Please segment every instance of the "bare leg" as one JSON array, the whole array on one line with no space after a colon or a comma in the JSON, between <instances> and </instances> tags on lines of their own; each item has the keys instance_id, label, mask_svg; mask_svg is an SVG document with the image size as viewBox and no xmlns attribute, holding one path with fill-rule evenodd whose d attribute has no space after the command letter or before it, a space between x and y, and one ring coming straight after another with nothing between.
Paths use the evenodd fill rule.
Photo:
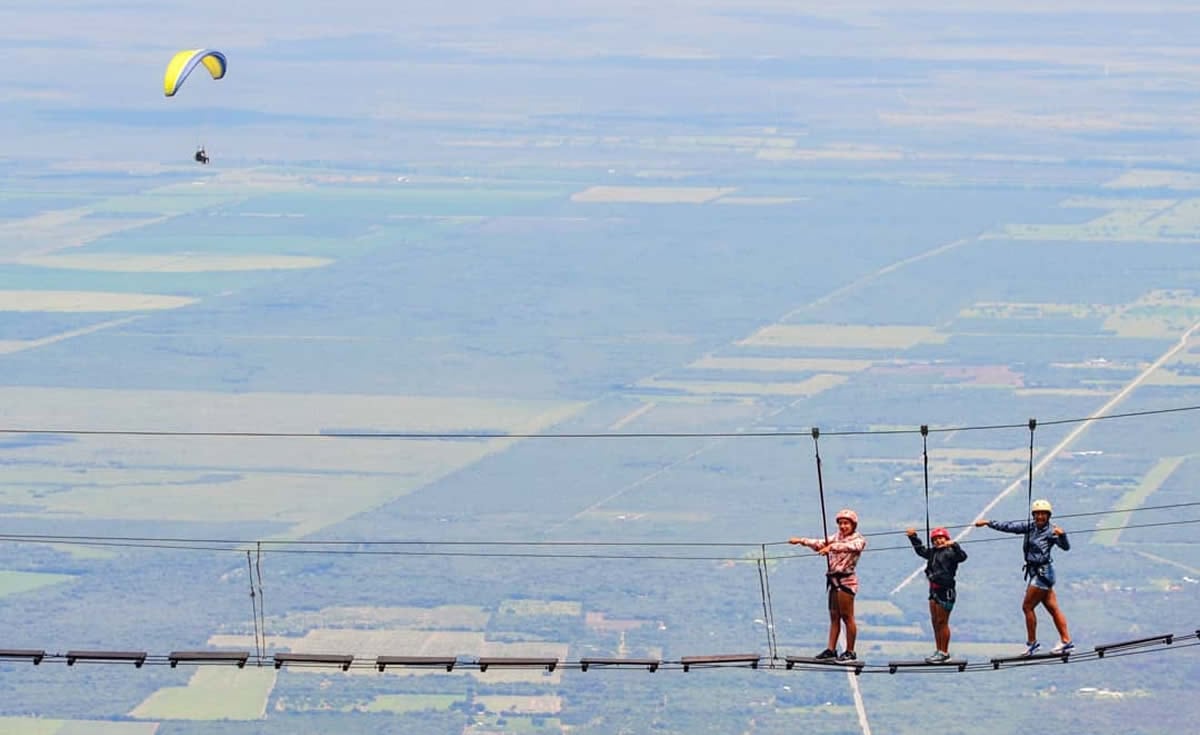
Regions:
<instances>
[{"instance_id":1,"label":"bare leg","mask_svg":"<svg viewBox=\"0 0 1200 735\"><path fill-rule=\"evenodd\" d=\"M935 637L935 642L937 650L945 653L949 653L949 645L951 634L949 623L950 612L932 600L930 602L931 616Z\"/></svg>"},{"instance_id":2,"label":"bare leg","mask_svg":"<svg viewBox=\"0 0 1200 735\"><path fill-rule=\"evenodd\" d=\"M830 610L830 625L827 645L827 649L831 651L837 651L837 645L840 633L840 622L841 618L840 614L836 608Z\"/></svg>"},{"instance_id":3,"label":"bare leg","mask_svg":"<svg viewBox=\"0 0 1200 735\"><path fill-rule=\"evenodd\" d=\"M1023 602L1022 609L1024 614L1027 631L1027 642L1033 642L1037 640L1037 622L1035 610L1037 605L1045 602L1047 590L1042 590L1031 585L1027 587Z\"/></svg>"},{"instance_id":4,"label":"bare leg","mask_svg":"<svg viewBox=\"0 0 1200 735\"><path fill-rule=\"evenodd\" d=\"M1047 591L1042 603L1045 608L1050 614L1061 640L1066 643L1071 641L1066 619L1058 605L1055 591L1052 589Z\"/></svg>"},{"instance_id":5,"label":"bare leg","mask_svg":"<svg viewBox=\"0 0 1200 735\"><path fill-rule=\"evenodd\" d=\"M857 632L854 609L854 595L848 593L837 589L837 596L841 622L844 624L846 635L846 651L854 651L855 647ZM836 640L836 631L834 634Z\"/></svg>"}]
</instances>

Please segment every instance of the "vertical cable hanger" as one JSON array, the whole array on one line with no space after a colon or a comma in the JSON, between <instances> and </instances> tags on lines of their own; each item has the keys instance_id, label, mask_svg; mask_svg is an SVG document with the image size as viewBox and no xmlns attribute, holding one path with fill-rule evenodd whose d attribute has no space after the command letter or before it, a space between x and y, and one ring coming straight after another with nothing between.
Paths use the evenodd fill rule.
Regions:
<instances>
[{"instance_id":1,"label":"vertical cable hanger","mask_svg":"<svg viewBox=\"0 0 1200 735\"><path fill-rule=\"evenodd\" d=\"M263 590L261 569L262 551L262 542L256 542L257 550L256 558L255 562L258 586L258 612L261 624L257 626L260 631L262 642L262 653L260 657L265 655L267 651L267 645L265 625L265 599Z\"/></svg>"},{"instance_id":2,"label":"vertical cable hanger","mask_svg":"<svg viewBox=\"0 0 1200 735\"><path fill-rule=\"evenodd\" d=\"M822 540L823 545L827 542L829 535L827 520L827 515L823 487L822 466L822 462L819 451L819 439L820 431L818 427L812 427L811 432L814 443L815 457L817 473L821 518L823 535ZM830 563L828 556L826 556L827 568Z\"/></svg>"},{"instance_id":3,"label":"vertical cable hanger","mask_svg":"<svg viewBox=\"0 0 1200 735\"><path fill-rule=\"evenodd\" d=\"M759 572L760 590L764 615L764 623L766 628L768 648L772 667L777 657L777 644L769 580L768 562L766 554L766 544L760 544L761 556L757 563Z\"/></svg>"},{"instance_id":4,"label":"vertical cable hanger","mask_svg":"<svg viewBox=\"0 0 1200 735\"><path fill-rule=\"evenodd\" d=\"M1023 553L1028 551L1033 524L1032 511L1032 495L1034 468L1034 435L1037 425L1037 420L1031 417L1028 422L1028 429L1030 434L1029 445L1028 475L1026 508L1027 516L1027 525L1026 532L1024 536Z\"/></svg>"},{"instance_id":5,"label":"vertical cable hanger","mask_svg":"<svg viewBox=\"0 0 1200 735\"><path fill-rule=\"evenodd\" d=\"M264 652L260 643L258 607L254 579L254 572L250 550L246 549L246 554L250 592L250 598L252 606L252 619L254 627L254 634L256 658L259 666L261 667Z\"/></svg>"},{"instance_id":6,"label":"vertical cable hanger","mask_svg":"<svg viewBox=\"0 0 1200 735\"><path fill-rule=\"evenodd\" d=\"M922 448L924 479L925 524L926 536L926 543L927 547L932 548L929 495L929 463L927 447L927 439L929 431L928 426L924 424L920 426L923 449Z\"/></svg>"}]
</instances>

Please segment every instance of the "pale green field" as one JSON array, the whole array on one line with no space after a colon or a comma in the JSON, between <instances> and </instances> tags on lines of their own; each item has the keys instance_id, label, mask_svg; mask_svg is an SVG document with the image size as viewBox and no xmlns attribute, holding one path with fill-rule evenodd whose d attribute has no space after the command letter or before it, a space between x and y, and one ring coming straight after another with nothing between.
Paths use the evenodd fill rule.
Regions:
<instances>
[{"instance_id":1,"label":"pale green field","mask_svg":"<svg viewBox=\"0 0 1200 735\"><path fill-rule=\"evenodd\" d=\"M16 717L0 717L0 731L6 735L153 735L158 729L158 723L117 722L94 720L62 720Z\"/></svg>"},{"instance_id":2,"label":"pale green field","mask_svg":"<svg viewBox=\"0 0 1200 735\"><path fill-rule=\"evenodd\" d=\"M1192 173L1180 171L1145 169L1134 169L1103 185L1107 189L1162 189L1193 190L1200 189L1200 175Z\"/></svg>"},{"instance_id":3,"label":"pale green field","mask_svg":"<svg viewBox=\"0 0 1200 735\"><path fill-rule=\"evenodd\" d=\"M1095 318L1111 314L1114 308L1109 306L1082 304L1041 303L1021 302L980 302L959 311L958 316L962 318L1007 319L1039 319L1045 317L1066 317L1080 319Z\"/></svg>"},{"instance_id":4,"label":"pale green field","mask_svg":"<svg viewBox=\"0 0 1200 735\"><path fill-rule=\"evenodd\" d=\"M571 201L582 203L631 203L654 204L704 204L736 190L731 188L714 187L594 186L571 195Z\"/></svg>"},{"instance_id":5,"label":"pale green field","mask_svg":"<svg viewBox=\"0 0 1200 735\"><path fill-rule=\"evenodd\" d=\"M234 667L199 667L185 686L164 688L157 691L130 712L130 716L142 719L229 720L257 720L265 716L267 700L275 684L276 672L272 667L238 669Z\"/></svg>"},{"instance_id":6,"label":"pale green field","mask_svg":"<svg viewBox=\"0 0 1200 735\"><path fill-rule=\"evenodd\" d=\"M777 324L763 328L747 338L736 343L742 346L779 347L905 349L921 344L942 344L950 337L934 328L926 326L884 326L825 324Z\"/></svg>"},{"instance_id":7,"label":"pale green field","mask_svg":"<svg viewBox=\"0 0 1200 735\"><path fill-rule=\"evenodd\" d=\"M1049 317L1084 319L1103 318L1103 328L1112 332L1118 337L1144 339L1159 339L1176 337L1200 319L1200 299L1191 291L1156 291L1149 291L1130 303L1112 305L1016 302L981 302L959 311L960 318L1001 319L1024 319L1033 320Z\"/></svg>"},{"instance_id":8,"label":"pale green field","mask_svg":"<svg viewBox=\"0 0 1200 735\"><path fill-rule=\"evenodd\" d=\"M1118 545L1122 528L1130 522L1133 510L1145 504L1152 494L1186 461L1187 457L1167 457L1159 460L1141 479L1136 488L1123 495L1113 506L1113 511L1122 511L1112 516L1106 516L1097 524L1108 528L1092 534L1091 542L1106 546Z\"/></svg>"},{"instance_id":9,"label":"pale green field","mask_svg":"<svg viewBox=\"0 0 1200 735\"><path fill-rule=\"evenodd\" d=\"M569 648L567 643L536 640L512 642L490 641L485 632L444 630L319 628L311 630L301 636L268 636L267 644L269 651L286 650L294 652L322 654L352 654L358 659L373 661L376 656L385 655L496 657L552 657L566 661ZM518 669L491 668L486 672L463 670L464 675L474 676L495 683L539 682L556 683L562 678L562 668L548 674L542 669ZM218 634L210 637L208 644L216 648L254 649L253 635ZM414 676L444 673L444 669L409 669L388 669L387 675ZM351 669L346 676L381 676L375 669ZM315 668L309 669L297 668L298 673L328 673L328 669Z\"/></svg>"},{"instance_id":10,"label":"pale green field","mask_svg":"<svg viewBox=\"0 0 1200 735\"><path fill-rule=\"evenodd\" d=\"M1127 200L1100 200L1070 201L1066 206L1089 206L1103 203L1113 207L1109 212L1086 222L1074 224L1016 224L1004 226L1002 236L1019 240L1135 242L1193 242L1200 238L1200 200L1193 199L1173 200Z\"/></svg>"},{"instance_id":11,"label":"pale green field","mask_svg":"<svg viewBox=\"0 0 1200 735\"><path fill-rule=\"evenodd\" d=\"M544 615L577 616L582 615L582 604L574 601L559 601L524 599L510 599L500 603L499 612L504 614L525 615Z\"/></svg>"},{"instance_id":12,"label":"pale green field","mask_svg":"<svg viewBox=\"0 0 1200 735\"><path fill-rule=\"evenodd\" d=\"M71 575L44 573L0 570L0 598L7 596L19 594L43 587L68 581L75 578Z\"/></svg>"},{"instance_id":13,"label":"pale green field","mask_svg":"<svg viewBox=\"0 0 1200 735\"><path fill-rule=\"evenodd\" d=\"M902 618L905 615L899 607L889 600L884 600L860 599L855 602L856 613L869 616Z\"/></svg>"},{"instance_id":14,"label":"pale green field","mask_svg":"<svg viewBox=\"0 0 1200 735\"><path fill-rule=\"evenodd\" d=\"M261 270L292 270L322 267L334 263L333 259L303 256L182 253L163 255L112 253L86 254L33 256L15 259L16 264L58 269L130 273L152 272L161 273L233 272Z\"/></svg>"},{"instance_id":15,"label":"pale green field","mask_svg":"<svg viewBox=\"0 0 1200 735\"><path fill-rule=\"evenodd\" d=\"M562 700L559 696L547 695L541 696L477 696L476 701L484 705L487 711L498 713L509 712L523 714L556 714L562 710Z\"/></svg>"},{"instance_id":16,"label":"pale green field","mask_svg":"<svg viewBox=\"0 0 1200 735\"><path fill-rule=\"evenodd\" d=\"M211 521L262 520L292 524L291 534L304 535L394 499L513 445L514 439L479 441L310 438L305 440L281 438L214 438L198 443L184 439L147 442L141 437L86 437L66 445L29 447L0 490L0 501L39 506L46 512L93 518ZM384 396L261 394L217 394L196 392L14 389L0 389L0 400L9 401L7 417L13 425L77 428L96 427L136 429L220 430L232 427L252 431L313 433L329 430L408 432L535 432L565 419L584 405L557 402ZM63 426L60 416L73 416L70 426ZM180 418L203 416L203 424ZM340 492L328 492L334 482Z\"/></svg>"},{"instance_id":17,"label":"pale green field","mask_svg":"<svg viewBox=\"0 0 1200 735\"><path fill-rule=\"evenodd\" d=\"M841 373L860 372L869 368L876 363L870 361L826 358L772 358L750 357L724 357L706 356L692 363L687 367L699 369L775 372L824 372Z\"/></svg>"},{"instance_id":18,"label":"pale green field","mask_svg":"<svg viewBox=\"0 0 1200 735\"><path fill-rule=\"evenodd\" d=\"M396 627L417 630L466 630L483 631L486 627L491 614L478 607L461 605L447 605L430 608L408 607L332 607L314 611L291 612L285 615L268 617L267 628L271 630L304 631L324 627Z\"/></svg>"},{"instance_id":19,"label":"pale green field","mask_svg":"<svg viewBox=\"0 0 1200 735\"><path fill-rule=\"evenodd\" d=\"M753 396L813 396L842 384L848 379L845 375L829 374L820 374L798 381L789 382L785 381L756 383L743 381L688 380L652 379L638 382L638 386L655 389L680 391L688 394L705 396L718 395Z\"/></svg>"},{"instance_id":20,"label":"pale green field","mask_svg":"<svg viewBox=\"0 0 1200 735\"><path fill-rule=\"evenodd\" d=\"M462 701L462 697L455 695L378 695L364 709L368 712L381 712L402 713L432 710L444 711L449 709L456 701Z\"/></svg>"}]
</instances>

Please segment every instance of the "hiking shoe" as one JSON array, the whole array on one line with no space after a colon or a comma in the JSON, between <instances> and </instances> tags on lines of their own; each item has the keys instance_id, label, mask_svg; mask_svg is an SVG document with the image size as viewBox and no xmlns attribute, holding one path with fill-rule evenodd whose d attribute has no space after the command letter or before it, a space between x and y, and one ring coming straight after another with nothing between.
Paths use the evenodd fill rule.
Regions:
<instances>
[{"instance_id":1,"label":"hiking shoe","mask_svg":"<svg viewBox=\"0 0 1200 735\"><path fill-rule=\"evenodd\" d=\"M836 658L839 662L852 661L856 660L856 653L850 650L846 650Z\"/></svg>"},{"instance_id":2,"label":"hiking shoe","mask_svg":"<svg viewBox=\"0 0 1200 735\"><path fill-rule=\"evenodd\" d=\"M924 659L927 664L943 664L950 660L950 656L947 652L937 651L932 655Z\"/></svg>"},{"instance_id":3,"label":"hiking shoe","mask_svg":"<svg viewBox=\"0 0 1200 735\"><path fill-rule=\"evenodd\" d=\"M1025 650L1020 654L1022 657L1026 657L1031 656L1035 653L1040 649L1040 642L1034 641L1026 644Z\"/></svg>"},{"instance_id":4,"label":"hiking shoe","mask_svg":"<svg viewBox=\"0 0 1200 735\"><path fill-rule=\"evenodd\" d=\"M1067 654L1073 651L1076 645L1071 641L1063 641L1051 649L1051 653L1056 654Z\"/></svg>"},{"instance_id":5,"label":"hiking shoe","mask_svg":"<svg viewBox=\"0 0 1200 735\"><path fill-rule=\"evenodd\" d=\"M814 658L821 660L827 660L836 659L837 655L835 651L830 649L825 649Z\"/></svg>"}]
</instances>

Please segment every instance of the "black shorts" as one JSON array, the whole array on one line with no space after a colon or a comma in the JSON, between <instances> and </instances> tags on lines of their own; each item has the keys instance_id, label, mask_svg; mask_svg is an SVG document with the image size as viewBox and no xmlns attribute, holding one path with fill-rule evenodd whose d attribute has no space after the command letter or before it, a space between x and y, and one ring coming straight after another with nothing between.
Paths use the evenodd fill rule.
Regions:
<instances>
[{"instance_id":1,"label":"black shorts","mask_svg":"<svg viewBox=\"0 0 1200 735\"><path fill-rule=\"evenodd\" d=\"M828 586L828 609L832 612L840 610L840 603L838 597L839 591L844 592L852 597L855 597L855 592L847 587L843 586Z\"/></svg>"},{"instance_id":2,"label":"black shorts","mask_svg":"<svg viewBox=\"0 0 1200 735\"><path fill-rule=\"evenodd\" d=\"M948 612L952 611L956 600L956 592L954 587L935 587L931 585L929 595L929 599L935 602Z\"/></svg>"}]
</instances>

